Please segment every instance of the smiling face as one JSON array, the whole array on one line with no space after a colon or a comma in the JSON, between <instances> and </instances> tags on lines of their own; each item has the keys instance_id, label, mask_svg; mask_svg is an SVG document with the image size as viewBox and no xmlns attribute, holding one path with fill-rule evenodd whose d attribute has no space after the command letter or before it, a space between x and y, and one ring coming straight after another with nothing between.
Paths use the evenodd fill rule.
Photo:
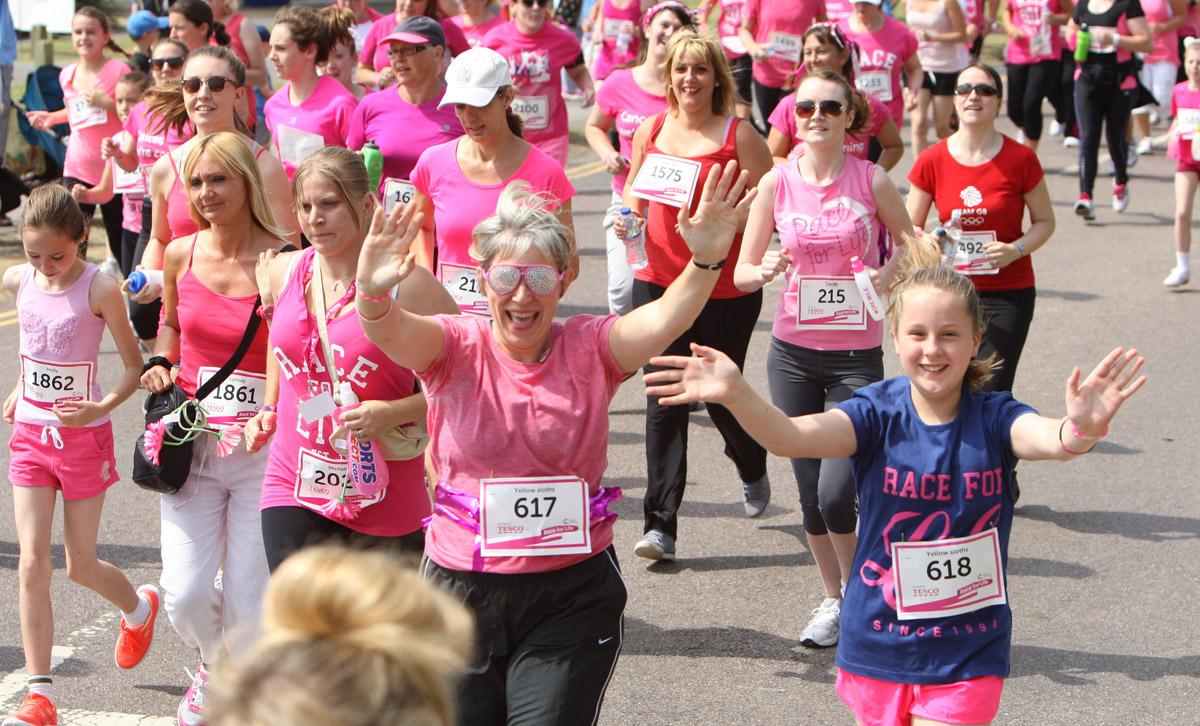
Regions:
<instances>
[{"instance_id":1,"label":"smiling face","mask_svg":"<svg viewBox=\"0 0 1200 726\"><path fill-rule=\"evenodd\" d=\"M156 84L172 81L177 81L182 77L183 65L179 65L173 68L168 65L158 65L151 63L151 74ZM181 58L185 55L179 47L171 43L161 43L152 50L152 60L158 60L176 58Z\"/></svg>"},{"instance_id":2,"label":"smiling face","mask_svg":"<svg viewBox=\"0 0 1200 726\"><path fill-rule=\"evenodd\" d=\"M118 82L115 91L115 96L116 108L118 116L123 122L128 119L134 106L141 100L143 93L142 89L135 83L122 82Z\"/></svg>"},{"instance_id":3,"label":"smiling face","mask_svg":"<svg viewBox=\"0 0 1200 726\"><path fill-rule=\"evenodd\" d=\"M334 257L344 255L357 256L365 235L361 220L370 220L374 209L373 199L370 194L365 195L360 202L357 219L354 210L342 194L338 186L324 174L319 172L306 175L301 182L297 202L297 212L304 235L323 257Z\"/></svg>"},{"instance_id":4,"label":"smiling face","mask_svg":"<svg viewBox=\"0 0 1200 726\"><path fill-rule=\"evenodd\" d=\"M245 180L238 174L226 170L207 154L202 154L193 166L190 175L186 180L186 190L189 200L203 218L213 225L223 224L238 220L243 216L249 217L249 201Z\"/></svg>"},{"instance_id":5,"label":"smiling face","mask_svg":"<svg viewBox=\"0 0 1200 726\"><path fill-rule=\"evenodd\" d=\"M196 56L185 63L183 75L184 79L198 78L205 81L212 76L223 76L230 80L222 91L215 93L210 90L207 83L202 83L197 93L184 93L185 108L190 119L200 128L208 129L232 127L235 109L242 100L243 89L234 87L232 83L234 73L232 68L223 60L207 56Z\"/></svg>"},{"instance_id":6,"label":"smiling face","mask_svg":"<svg viewBox=\"0 0 1200 726\"><path fill-rule=\"evenodd\" d=\"M50 281L59 281L66 278L77 265L81 270L85 263L77 256L80 240L76 240L51 227L31 226L21 229L21 239L27 260L34 269Z\"/></svg>"},{"instance_id":7,"label":"smiling face","mask_svg":"<svg viewBox=\"0 0 1200 726\"><path fill-rule=\"evenodd\" d=\"M110 39L109 33L105 31L101 23L94 18L83 15L75 15L72 20L71 33L73 47L81 59L90 60L100 57Z\"/></svg>"},{"instance_id":8,"label":"smiling face","mask_svg":"<svg viewBox=\"0 0 1200 726\"><path fill-rule=\"evenodd\" d=\"M900 298L899 317L893 336L896 352L903 372L910 378L913 401L919 412L933 411L952 412L958 403L968 366L979 349L982 331L976 328L963 299L953 293L929 287L913 287L905 290Z\"/></svg>"},{"instance_id":9,"label":"smiling face","mask_svg":"<svg viewBox=\"0 0 1200 726\"><path fill-rule=\"evenodd\" d=\"M844 108L840 114L827 114L819 108L821 103L830 101L849 106L851 101L846 96L844 88L836 82L810 77L805 79L797 90L796 101L814 101L818 106L812 115L806 118L797 112L797 128L806 145L813 146L832 145L843 146L846 129L852 120L850 108Z\"/></svg>"},{"instance_id":10,"label":"smiling face","mask_svg":"<svg viewBox=\"0 0 1200 726\"><path fill-rule=\"evenodd\" d=\"M499 295L487 284L485 275L480 270L482 288L487 298L490 313L494 322L493 334L497 343L505 353L515 360L526 362L534 362L540 359L549 341L551 328L558 304L568 285L568 280L564 278L556 293L539 297L531 292L523 279L511 294L503 296ZM554 262L535 248L531 247L520 255L495 259L490 262L490 266L502 264L529 265L546 265L558 269Z\"/></svg>"},{"instance_id":11,"label":"smiling face","mask_svg":"<svg viewBox=\"0 0 1200 726\"><path fill-rule=\"evenodd\" d=\"M706 58L690 52L686 52L679 55L670 70L670 83L675 98L680 108L689 109L711 108L716 79L714 70Z\"/></svg>"},{"instance_id":12,"label":"smiling face","mask_svg":"<svg viewBox=\"0 0 1200 726\"><path fill-rule=\"evenodd\" d=\"M653 17L646 32L648 42L647 51L647 59L657 65L661 64L665 57L667 42L683 25L676 13L670 10L663 10Z\"/></svg>"},{"instance_id":13,"label":"smiling face","mask_svg":"<svg viewBox=\"0 0 1200 726\"><path fill-rule=\"evenodd\" d=\"M271 32L269 43L269 59L281 79L289 81L301 77L305 71L310 71L315 68L316 47L312 46L302 50L292 38L290 26L285 23L279 23L274 26Z\"/></svg>"},{"instance_id":14,"label":"smiling face","mask_svg":"<svg viewBox=\"0 0 1200 726\"><path fill-rule=\"evenodd\" d=\"M823 42L821 38L814 34L804 40L803 59L807 72L825 68L840 73L849 57L849 51L839 50L835 45Z\"/></svg>"},{"instance_id":15,"label":"smiling face","mask_svg":"<svg viewBox=\"0 0 1200 726\"><path fill-rule=\"evenodd\" d=\"M353 81L353 74L357 61L352 46L344 42L337 42L330 50L328 58L325 64L325 73L336 78L345 83Z\"/></svg>"},{"instance_id":16,"label":"smiling face","mask_svg":"<svg viewBox=\"0 0 1200 726\"><path fill-rule=\"evenodd\" d=\"M181 13L170 12L168 16L170 25L170 37L184 43L191 51L207 44L209 29L207 24L196 25L189 20Z\"/></svg>"},{"instance_id":17,"label":"smiling face","mask_svg":"<svg viewBox=\"0 0 1200 726\"><path fill-rule=\"evenodd\" d=\"M1194 45L1185 49L1184 63L1185 71L1190 82L1194 85L1200 85L1200 45Z\"/></svg>"},{"instance_id":18,"label":"smiling face","mask_svg":"<svg viewBox=\"0 0 1200 726\"><path fill-rule=\"evenodd\" d=\"M1000 95L984 96L973 90L968 96L955 95L954 100L955 108L961 124L966 125L993 125L1000 111L1001 101ZM968 68L959 74L956 84L960 85L967 84L972 85L983 84L995 88L995 82L988 73L979 68Z\"/></svg>"}]
</instances>

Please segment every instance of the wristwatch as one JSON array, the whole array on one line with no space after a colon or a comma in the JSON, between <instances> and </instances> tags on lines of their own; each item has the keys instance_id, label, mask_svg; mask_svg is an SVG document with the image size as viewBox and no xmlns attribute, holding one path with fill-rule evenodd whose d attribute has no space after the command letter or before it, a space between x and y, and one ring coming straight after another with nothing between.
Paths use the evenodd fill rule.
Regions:
<instances>
[{"instance_id":1,"label":"wristwatch","mask_svg":"<svg viewBox=\"0 0 1200 726\"><path fill-rule=\"evenodd\" d=\"M1021 257L1026 255L1026 248L1022 242L1019 241L1015 243Z\"/></svg>"}]
</instances>

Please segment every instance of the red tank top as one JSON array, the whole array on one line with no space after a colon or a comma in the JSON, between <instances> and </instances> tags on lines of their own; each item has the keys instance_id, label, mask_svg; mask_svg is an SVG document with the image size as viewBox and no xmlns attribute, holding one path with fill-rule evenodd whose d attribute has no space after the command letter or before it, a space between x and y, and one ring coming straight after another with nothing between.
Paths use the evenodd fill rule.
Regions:
<instances>
[{"instance_id":1,"label":"red tank top","mask_svg":"<svg viewBox=\"0 0 1200 726\"><path fill-rule=\"evenodd\" d=\"M657 202L648 202L646 248L649 262L646 268L635 273L635 278L664 287L669 286L692 260L692 253L676 229L678 212L676 208ZM711 168L737 159L736 134L740 118L730 117L723 145L712 153L687 158L701 163L702 167L697 180L690 211L694 214L699 204L701 190ZM725 266L721 271L711 298L716 299L740 297L747 294L733 285L733 274L739 254L742 236L739 232L734 238ZM657 147L655 141L664 124L666 113L656 115L645 153L666 153Z\"/></svg>"},{"instance_id":2,"label":"red tank top","mask_svg":"<svg viewBox=\"0 0 1200 726\"><path fill-rule=\"evenodd\" d=\"M250 62L248 54L240 37L241 24L248 18L245 14L235 13L225 25L225 29L230 37L229 49L240 59L246 68L250 68ZM245 120L251 131L255 128L257 114L256 100L253 88L248 86L245 90L248 115ZM218 45L215 37L210 39L210 44Z\"/></svg>"},{"instance_id":3,"label":"red tank top","mask_svg":"<svg viewBox=\"0 0 1200 726\"><path fill-rule=\"evenodd\" d=\"M199 370L203 367L214 367L218 369L228 362L241 340L258 295L227 296L214 292L193 273L192 264L198 233L192 237L187 269L178 284L177 318L180 332L180 369L176 382L188 395L195 395ZM262 375L266 372L268 325L260 324L255 337L245 355L237 366L237 370Z\"/></svg>"}]
</instances>

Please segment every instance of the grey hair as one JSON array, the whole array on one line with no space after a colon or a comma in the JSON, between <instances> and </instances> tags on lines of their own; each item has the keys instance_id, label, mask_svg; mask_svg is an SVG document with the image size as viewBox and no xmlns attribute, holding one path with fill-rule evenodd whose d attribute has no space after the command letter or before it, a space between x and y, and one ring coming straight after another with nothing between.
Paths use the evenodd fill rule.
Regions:
<instances>
[{"instance_id":1,"label":"grey hair","mask_svg":"<svg viewBox=\"0 0 1200 726\"><path fill-rule=\"evenodd\" d=\"M573 244L566 228L550 210L559 204L552 194L534 191L526 181L516 181L506 186L497 203L496 214L481 221L473 230L470 254L486 270L495 259L518 257L533 248L553 262L559 272L567 270L573 255Z\"/></svg>"}]
</instances>

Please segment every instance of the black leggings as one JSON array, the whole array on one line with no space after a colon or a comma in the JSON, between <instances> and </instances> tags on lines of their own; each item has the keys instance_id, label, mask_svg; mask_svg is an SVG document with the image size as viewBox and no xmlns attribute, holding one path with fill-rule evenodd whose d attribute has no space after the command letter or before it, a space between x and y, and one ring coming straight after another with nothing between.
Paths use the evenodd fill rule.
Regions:
<instances>
[{"instance_id":1,"label":"black leggings","mask_svg":"<svg viewBox=\"0 0 1200 726\"><path fill-rule=\"evenodd\" d=\"M1122 185L1128 182L1126 163L1127 146L1126 131L1131 111L1129 96L1119 88L1121 72L1114 64L1093 63L1084 64L1075 85L1076 112L1080 129L1080 192L1089 195L1093 192L1098 163L1099 146L1102 127L1115 171L1115 184Z\"/></svg>"},{"instance_id":2,"label":"black leggings","mask_svg":"<svg viewBox=\"0 0 1200 726\"><path fill-rule=\"evenodd\" d=\"M108 240L108 246L111 256L119 261L121 257L121 249L123 214L123 201L121 195L114 195L110 201L100 206L103 220ZM91 204L79 204L89 227L85 231L85 238L89 236L86 231L90 229L90 222L94 215L97 205ZM75 184L81 184L89 188L93 185L72 177L63 177L61 183L69 192Z\"/></svg>"},{"instance_id":3,"label":"black leggings","mask_svg":"<svg viewBox=\"0 0 1200 726\"><path fill-rule=\"evenodd\" d=\"M790 417L822 412L850 398L854 391L882 379L884 372L881 347L863 350L827 351L806 349L772 337L767 360L768 380L772 401ZM814 535L854 533L857 519L855 483L850 458L829 459L795 458L791 460L798 487L805 531Z\"/></svg>"},{"instance_id":4,"label":"black leggings","mask_svg":"<svg viewBox=\"0 0 1200 726\"><path fill-rule=\"evenodd\" d=\"M1043 124L1042 111L1042 100L1052 95L1053 90L1057 85L1059 60L1045 60L1036 63L1026 64L1007 64L1008 93L1007 112L1013 123L1023 130L1027 139L1036 140L1041 138Z\"/></svg>"},{"instance_id":5,"label":"black leggings","mask_svg":"<svg viewBox=\"0 0 1200 726\"><path fill-rule=\"evenodd\" d=\"M1034 313L1036 296L1036 289L1032 287L1018 290L986 292L979 293L986 321L986 326L978 357L983 358L994 352L1000 358L1001 364L990 381L982 389L988 391L1011 391L1020 359Z\"/></svg>"},{"instance_id":6,"label":"black leggings","mask_svg":"<svg viewBox=\"0 0 1200 726\"><path fill-rule=\"evenodd\" d=\"M644 501L645 531L657 529L672 537L676 536L678 510L682 501L686 483L689 410L687 406L661 406L657 397L647 397L646 448L648 486ZM709 300L690 329L667 347L663 355L691 355L689 344L694 342L721 350L742 369L751 336L762 307L762 290L741 297ZM706 411L725 441L725 454L734 462L742 482L755 482L766 474L766 451L746 433L727 408L709 403ZM663 287L635 279L632 290L634 307L639 307L661 297L665 291ZM648 365L645 370L649 372L657 369Z\"/></svg>"},{"instance_id":7,"label":"black leggings","mask_svg":"<svg viewBox=\"0 0 1200 726\"><path fill-rule=\"evenodd\" d=\"M1055 118L1063 127L1063 136L1074 136L1076 132L1075 128L1076 122L1074 98L1074 75L1076 66L1071 49L1064 49L1060 57L1058 81L1051 94L1051 102L1055 110Z\"/></svg>"},{"instance_id":8,"label":"black leggings","mask_svg":"<svg viewBox=\"0 0 1200 726\"><path fill-rule=\"evenodd\" d=\"M764 136L768 135L770 126L769 121L770 116L781 101L790 91L785 89L766 86L755 80L752 83L754 100L762 125L758 130Z\"/></svg>"},{"instance_id":9,"label":"black leggings","mask_svg":"<svg viewBox=\"0 0 1200 726\"><path fill-rule=\"evenodd\" d=\"M269 570L273 573L286 558L304 547L323 543L336 542L363 549L376 549L402 556L410 556L415 565L420 559L424 549L424 531L420 529L412 533L394 537L382 537L362 534L299 505L264 508L261 513L261 522L264 544Z\"/></svg>"},{"instance_id":10,"label":"black leggings","mask_svg":"<svg viewBox=\"0 0 1200 726\"><path fill-rule=\"evenodd\" d=\"M161 298L149 304L142 304L135 301L131 298L127 298L127 305L129 317L136 334L140 340L149 340L157 337L160 313L162 304ZM131 260L131 270L141 263L144 252L148 243L151 226L151 206L150 197L146 196L143 201L142 214L142 229L138 237Z\"/></svg>"}]
</instances>

